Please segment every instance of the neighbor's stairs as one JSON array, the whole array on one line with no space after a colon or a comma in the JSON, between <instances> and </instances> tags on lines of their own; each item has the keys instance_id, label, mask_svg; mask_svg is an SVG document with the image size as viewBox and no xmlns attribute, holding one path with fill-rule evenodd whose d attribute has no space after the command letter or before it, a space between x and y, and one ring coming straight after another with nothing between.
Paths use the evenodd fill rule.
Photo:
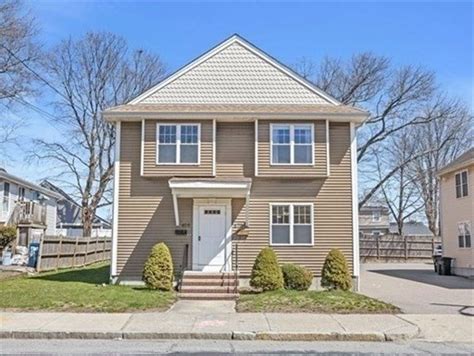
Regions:
<instances>
[{"instance_id":1,"label":"neighbor's stairs","mask_svg":"<svg viewBox=\"0 0 474 356\"><path fill-rule=\"evenodd\" d=\"M237 298L238 294L238 279L235 273L210 273L202 272L186 271L184 274L179 293L179 297L182 299L203 300L232 300Z\"/></svg>"}]
</instances>

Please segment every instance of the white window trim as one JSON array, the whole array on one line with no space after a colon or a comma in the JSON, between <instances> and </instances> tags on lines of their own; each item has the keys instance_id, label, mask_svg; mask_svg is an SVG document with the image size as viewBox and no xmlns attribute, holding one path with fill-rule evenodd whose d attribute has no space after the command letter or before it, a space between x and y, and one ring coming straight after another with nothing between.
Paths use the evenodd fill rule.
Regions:
<instances>
[{"instance_id":1,"label":"white window trim","mask_svg":"<svg viewBox=\"0 0 474 356\"><path fill-rule=\"evenodd\" d=\"M270 166L289 166L287 165L295 166L314 166L314 160L315 162L314 155L314 123L303 123L299 124L299 123L292 124L286 123L280 123L276 124L272 123L270 125L270 133L269 137L270 141ZM273 127L290 127L290 163L273 163ZM300 126L304 127L305 126L310 127L311 131L311 162L307 163L294 163L294 154L296 145L294 141L294 132L295 126Z\"/></svg>"},{"instance_id":2,"label":"white window trim","mask_svg":"<svg viewBox=\"0 0 474 356\"><path fill-rule=\"evenodd\" d=\"M162 122L156 124L156 165L165 166L173 166L177 165L188 166L200 166L201 150L201 123L160 123ZM181 138L181 126L198 126L198 141L197 145L198 149L198 159L197 163L189 162L181 163L180 160ZM159 139L159 134L160 126L176 126L176 162L159 162L159 148L160 144Z\"/></svg>"},{"instance_id":3,"label":"white window trim","mask_svg":"<svg viewBox=\"0 0 474 356\"><path fill-rule=\"evenodd\" d=\"M472 238L473 240L472 233L472 226L470 221L466 220L464 221L459 221L457 224L457 248L462 250L467 249L472 249L473 247ZM458 239L460 235L459 234L459 225L461 225L462 224L466 224L469 226L469 230L471 234L470 236L471 238L471 245L470 247L466 247L466 235L465 232L463 236L464 242L464 247L460 247L459 245L459 241Z\"/></svg>"},{"instance_id":4,"label":"white window trim","mask_svg":"<svg viewBox=\"0 0 474 356\"><path fill-rule=\"evenodd\" d=\"M269 203L269 245L272 246L314 246L314 203L300 202L289 203L287 202L279 202L277 203ZM290 207L289 214L289 229L290 239L288 244L284 243L272 243L272 230L273 220L272 218L273 206L284 206L287 205ZM311 230L311 243L294 243L294 236L293 228L294 224L293 219L294 221L294 206L310 206Z\"/></svg>"},{"instance_id":5,"label":"white window trim","mask_svg":"<svg viewBox=\"0 0 474 356\"><path fill-rule=\"evenodd\" d=\"M469 178L469 173L467 169L463 169L463 170L455 172L454 177L454 191L456 199L462 199L468 197L469 197L470 191L469 182L470 176ZM467 195L462 195L462 185L463 187L462 178L462 173L463 173L466 172L466 176L467 182L466 180L467 188ZM456 176L459 174L461 178L461 196L459 197L457 197L457 191Z\"/></svg>"},{"instance_id":6,"label":"white window trim","mask_svg":"<svg viewBox=\"0 0 474 356\"><path fill-rule=\"evenodd\" d=\"M372 212L372 222L381 222L382 218L381 214L382 213L378 212L378 217L376 220L375 216L375 212Z\"/></svg>"}]
</instances>

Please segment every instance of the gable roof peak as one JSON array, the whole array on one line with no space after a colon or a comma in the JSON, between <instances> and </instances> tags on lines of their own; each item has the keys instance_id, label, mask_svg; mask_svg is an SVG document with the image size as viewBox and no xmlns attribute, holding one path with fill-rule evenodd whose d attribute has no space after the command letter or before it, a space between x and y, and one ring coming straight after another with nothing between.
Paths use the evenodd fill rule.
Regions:
<instances>
[{"instance_id":1,"label":"gable roof peak","mask_svg":"<svg viewBox=\"0 0 474 356\"><path fill-rule=\"evenodd\" d=\"M320 104L339 105L339 102L291 69L263 51L241 36L235 33L214 47L166 78L158 84L129 102L130 105L143 104L185 102L189 104L195 103L244 104ZM240 46L234 48L235 43Z\"/></svg>"}]
</instances>

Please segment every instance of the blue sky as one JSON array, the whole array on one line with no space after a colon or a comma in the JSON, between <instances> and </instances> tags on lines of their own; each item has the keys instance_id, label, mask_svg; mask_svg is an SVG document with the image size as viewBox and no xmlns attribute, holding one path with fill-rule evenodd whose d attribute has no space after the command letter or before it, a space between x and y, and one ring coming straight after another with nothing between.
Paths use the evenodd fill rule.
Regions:
<instances>
[{"instance_id":1,"label":"blue sky","mask_svg":"<svg viewBox=\"0 0 474 356\"><path fill-rule=\"evenodd\" d=\"M436 73L441 87L453 94L461 96L473 106L473 6L471 2L392 2L303 2L299 3L269 2L215 2L101 1L38 1L27 2L37 19L40 30L40 40L48 47L69 36L78 37L88 31L105 30L120 34L126 38L131 47L145 48L159 54L171 72L232 34L238 33L284 63L292 64L302 57L308 57L316 61L325 55L348 57L355 52L370 51L392 58L393 63L422 65ZM26 143L10 151L14 161L0 159L0 164L13 173L35 181L48 175L48 165L32 166L24 161ZM60 133L42 116L29 112L19 112L28 119L21 138L23 144L33 137L54 137ZM49 99L44 97L37 100L38 105L43 106Z\"/></svg>"}]
</instances>

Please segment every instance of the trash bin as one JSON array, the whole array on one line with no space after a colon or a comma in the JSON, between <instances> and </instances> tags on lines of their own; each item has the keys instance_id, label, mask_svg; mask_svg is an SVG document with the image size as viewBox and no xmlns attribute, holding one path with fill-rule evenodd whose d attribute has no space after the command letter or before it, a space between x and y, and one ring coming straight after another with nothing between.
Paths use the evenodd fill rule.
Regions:
<instances>
[{"instance_id":1,"label":"trash bin","mask_svg":"<svg viewBox=\"0 0 474 356\"><path fill-rule=\"evenodd\" d=\"M439 274L446 275L451 275L451 265L453 258L447 257L443 257L441 263L440 268L441 266L441 273Z\"/></svg>"},{"instance_id":2,"label":"trash bin","mask_svg":"<svg viewBox=\"0 0 474 356\"><path fill-rule=\"evenodd\" d=\"M40 246L39 242L32 242L29 247L28 262L28 267L36 268L38 259L39 251L39 246Z\"/></svg>"}]
</instances>

